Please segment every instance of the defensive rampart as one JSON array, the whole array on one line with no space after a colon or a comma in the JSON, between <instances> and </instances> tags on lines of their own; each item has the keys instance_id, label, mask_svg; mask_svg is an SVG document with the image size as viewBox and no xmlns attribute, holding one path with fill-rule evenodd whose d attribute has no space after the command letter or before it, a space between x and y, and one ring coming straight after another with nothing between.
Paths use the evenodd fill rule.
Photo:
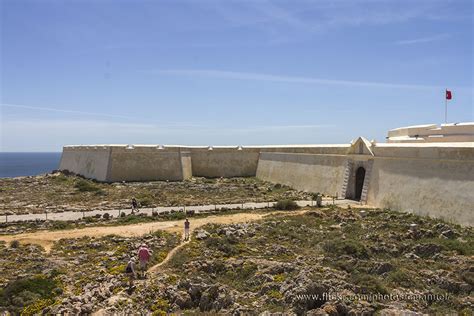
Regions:
<instances>
[{"instance_id":1,"label":"defensive rampart","mask_svg":"<svg viewBox=\"0 0 474 316\"><path fill-rule=\"evenodd\" d=\"M367 203L372 205L437 217L467 225L474 225L474 143L459 143L449 145L437 144L421 145L391 146L391 144L381 144L375 147L375 156L368 194Z\"/></svg>"},{"instance_id":2,"label":"defensive rampart","mask_svg":"<svg viewBox=\"0 0 474 316\"><path fill-rule=\"evenodd\" d=\"M111 146L65 146L63 150L59 170L68 170L81 175L85 177L95 179L99 181L108 181L108 175L109 161L111 150Z\"/></svg>"},{"instance_id":3,"label":"defensive rampart","mask_svg":"<svg viewBox=\"0 0 474 316\"><path fill-rule=\"evenodd\" d=\"M164 180L177 181L187 179L193 176L218 177L254 176L271 182L289 185L297 189L357 200L364 204L443 218L466 225L474 225L474 142L456 143L371 143L362 137L349 144L334 145L254 146L224 146L206 147L139 145L131 146L123 145L65 146L59 169L68 170L103 182Z\"/></svg>"},{"instance_id":4,"label":"defensive rampart","mask_svg":"<svg viewBox=\"0 0 474 316\"><path fill-rule=\"evenodd\" d=\"M217 147L191 148L192 175L206 177L246 177L255 176L260 152L260 148L247 148L232 146L234 147Z\"/></svg>"}]
</instances>

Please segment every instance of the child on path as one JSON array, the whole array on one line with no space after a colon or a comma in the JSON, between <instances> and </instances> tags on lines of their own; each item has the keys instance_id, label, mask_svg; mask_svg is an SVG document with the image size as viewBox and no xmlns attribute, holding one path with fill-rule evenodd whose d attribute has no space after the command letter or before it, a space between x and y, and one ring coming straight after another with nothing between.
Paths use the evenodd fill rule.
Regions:
<instances>
[{"instance_id":1,"label":"child on path","mask_svg":"<svg viewBox=\"0 0 474 316\"><path fill-rule=\"evenodd\" d=\"M134 287L134 280L136 276L135 258L134 257L130 257L130 259L127 264L125 271L129 279L129 290L132 290Z\"/></svg>"},{"instance_id":2,"label":"child on path","mask_svg":"<svg viewBox=\"0 0 474 316\"><path fill-rule=\"evenodd\" d=\"M189 240L189 233L190 227L190 223L188 219L187 217L184 223L184 228L185 236L184 240L186 241Z\"/></svg>"},{"instance_id":3,"label":"child on path","mask_svg":"<svg viewBox=\"0 0 474 316\"><path fill-rule=\"evenodd\" d=\"M140 265L141 277L144 278L146 273L148 261L150 260L151 256L151 251L146 244L142 244L139 248L138 253L139 263Z\"/></svg>"}]
</instances>

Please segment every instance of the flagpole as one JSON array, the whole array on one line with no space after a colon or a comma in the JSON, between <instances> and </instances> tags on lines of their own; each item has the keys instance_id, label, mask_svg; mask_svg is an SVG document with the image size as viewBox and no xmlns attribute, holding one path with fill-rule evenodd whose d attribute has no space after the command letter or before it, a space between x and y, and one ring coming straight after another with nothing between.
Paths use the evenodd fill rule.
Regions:
<instances>
[{"instance_id":1,"label":"flagpole","mask_svg":"<svg viewBox=\"0 0 474 316\"><path fill-rule=\"evenodd\" d=\"M445 124L447 124L447 88L445 91Z\"/></svg>"}]
</instances>

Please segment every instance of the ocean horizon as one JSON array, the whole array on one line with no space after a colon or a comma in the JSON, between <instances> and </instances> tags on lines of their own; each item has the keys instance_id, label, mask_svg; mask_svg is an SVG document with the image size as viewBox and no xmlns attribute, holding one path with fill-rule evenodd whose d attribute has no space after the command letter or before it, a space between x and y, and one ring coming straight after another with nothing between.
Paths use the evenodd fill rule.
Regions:
<instances>
[{"instance_id":1,"label":"ocean horizon","mask_svg":"<svg viewBox=\"0 0 474 316\"><path fill-rule=\"evenodd\" d=\"M59 168L59 165L61 156L61 152L0 152L0 178L10 178L24 176L33 176L41 174L49 173Z\"/></svg>"}]
</instances>

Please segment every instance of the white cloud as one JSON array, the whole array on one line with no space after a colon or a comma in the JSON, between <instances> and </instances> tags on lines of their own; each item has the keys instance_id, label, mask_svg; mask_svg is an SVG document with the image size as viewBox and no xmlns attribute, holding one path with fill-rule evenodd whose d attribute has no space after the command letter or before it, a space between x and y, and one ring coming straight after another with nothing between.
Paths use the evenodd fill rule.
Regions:
<instances>
[{"instance_id":1,"label":"white cloud","mask_svg":"<svg viewBox=\"0 0 474 316\"><path fill-rule=\"evenodd\" d=\"M449 37L449 34L436 34L438 35L424 37L420 38L406 40L402 40L395 42L395 44L400 45L410 45L415 44L432 42L441 40L445 39Z\"/></svg>"},{"instance_id":2,"label":"white cloud","mask_svg":"<svg viewBox=\"0 0 474 316\"><path fill-rule=\"evenodd\" d=\"M130 117L119 115L107 114L105 113L89 112L74 110L61 109L55 108L45 107L41 107L25 105L14 104L4 103L0 103L1 107L11 108L24 109L35 110L46 111L63 113L76 114L87 115L98 116L114 118L128 118Z\"/></svg>"},{"instance_id":3,"label":"white cloud","mask_svg":"<svg viewBox=\"0 0 474 316\"><path fill-rule=\"evenodd\" d=\"M1 129L2 135L0 151L60 151L63 145L84 144L173 144L196 145L221 145L256 144L254 142L275 143L276 135L284 135L292 140L304 139L304 135L311 135L315 132L332 128L332 125L269 125L244 127L220 126L162 126L155 124L127 123L96 120L19 120L3 121ZM252 138L247 137L252 134ZM257 134L259 138L255 138Z\"/></svg>"},{"instance_id":4,"label":"white cloud","mask_svg":"<svg viewBox=\"0 0 474 316\"><path fill-rule=\"evenodd\" d=\"M186 76L193 77L195 76L202 77L239 80L249 80L269 82L298 83L305 84L336 85L354 87L392 88L413 89L443 89L443 87L426 85L412 84L405 84L367 81L342 80L336 79L329 79L309 77L279 75L275 75L259 73L239 72L208 69L168 69L164 70L152 70L149 72L158 74Z\"/></svg>"},{"instance_id":5,"label":"white cloud","mask_svg":"<svg viewBox=\"0 0 474 316\"><path fill-rule=\"evenodd\" d=\"M119 115L106 113L90 112L84 111L63 109L48 107L35 106L14 104L5 103L1 103L0 108L26 109L30 110L39 111L43 111L61 113L72 114L78 116L88 116L105 117L117 119L125 119L128 121L143 121L150 122L150 119L146 118L141 118L124 115ZM196 127L202 125L198 125L182 122L168 122L165 124L161 124L158 122L154 122L154 124L160 124L160 126L179 127Z\"/></svg>"},{"instance_id":6,"label":"white cloud","mask_svg":"<svg viewBox=\"0 0 474 316\"><path fill-rule=\"evenodd\" d=\"M453 15L446 2L431 0L424 1L362 0L324 0L310 1L300 0L297 7L284 2L261 0L263 1L249 1L231 2L213 1L207 2L219 15L232 25L237 27L246 26L258 26L268 30L269 26L291 28L304 32L326 30L330 28L366 25L380 25L400 23L418 19L431 20L448 20L466 18L459 14Z\"/></svg>"}]
</instances>

